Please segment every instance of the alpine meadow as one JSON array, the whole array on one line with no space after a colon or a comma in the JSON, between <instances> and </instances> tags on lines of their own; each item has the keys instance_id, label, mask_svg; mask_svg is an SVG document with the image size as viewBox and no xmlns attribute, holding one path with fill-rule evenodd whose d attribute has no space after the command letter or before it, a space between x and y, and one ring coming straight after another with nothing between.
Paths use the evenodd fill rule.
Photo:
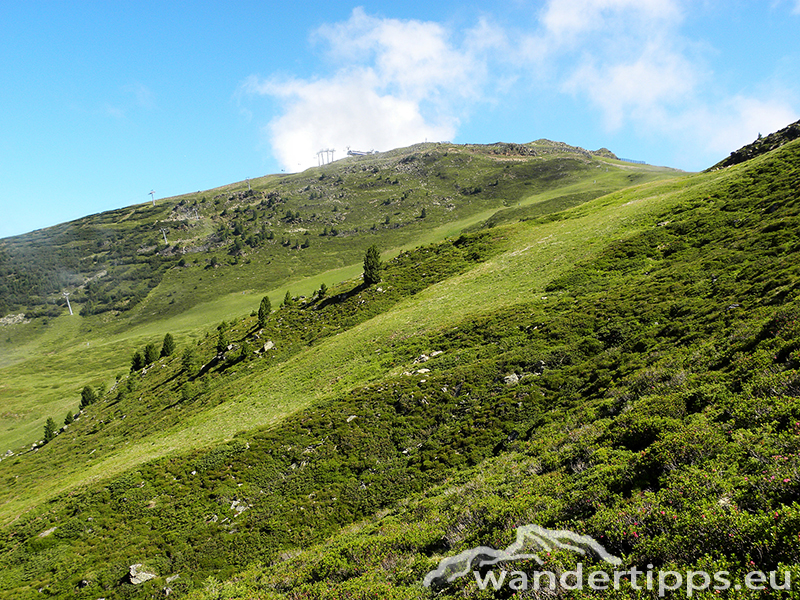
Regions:
<instances>
[{"instance_id":1,"label":"alpine meadow","mask_svg":"<svg viewBox=\"0 0 800 600\"><path fill-rule=\"evenodd\" d=\"M726 573L731 586L695 586L692 598L800 597L800 219L800 122L759 139L699 174L621 160L606 148L593 151L543 139L523 145L430 143L339 160L295 174L277 174L130 206L0 241L0 598L342 600L460 598L657 598L632 572ZM468 576L425 578L447 559L474 549L514 547L517 528L530 525L593 538L629 574L607 589L534 590L512 585L484 585L490 568L563 575L579 567L613 573L601 556L556 543L542 557L468 564ZM763 574L762 588L739 586L754 571ZM686 597L687 589L671 584L665 597Z\"/></svg>"}]
</instances>

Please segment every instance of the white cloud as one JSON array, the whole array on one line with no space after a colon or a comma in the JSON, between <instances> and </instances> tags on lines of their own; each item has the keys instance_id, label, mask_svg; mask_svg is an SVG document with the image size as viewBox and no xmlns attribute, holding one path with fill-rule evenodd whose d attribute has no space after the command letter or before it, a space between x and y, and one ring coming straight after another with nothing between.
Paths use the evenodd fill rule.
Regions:
<instances>
[{"instance_id":1,"label":"white cloud","mask_svg":"<svg viewBox=\"0 0 800 600\"><path fill-rule=\"evenodd\" d=\"M571 95L610 132L623 131L641 140L661 139L697 158L680 161L685 165L702 163L710 153L730 150L752 140L759 131L769 133L797 118L784 93L765 94L763 86L725 94L705 58L713 50L681 32L693 6L686 0L548 0L527 26L500 26L489 17L477 20L474 27L455 33L440 23L380 18L355 8L348 20L319 27L310 38L321 51L330 73L313 79L250 77L241 90L277 100L281 109L264 130L275 155L285 170L296 171L317 164L316 152L333 147L341 157L347 148L384 150L419 142L454 139L462 122L482 103L506 102L505 92L513 88L513 98L547 98L552 104L565 94ZM508 111L520 113L521 107L510 106Z\"/></svg>"},{"instance_id":2,"label":"white cloud","mask_svg":"<svg viewBox=\"0 0 800 600\"><path fill-rule=\"evenodd\" d=\"M124 87L125 92L133 96L135 100L136 105L141 108L152 109L156 107L154 95L148 87L140 83L134 83Z\"/></svg>"},{"instance_id":3,"label":"white cloud","mask_svg":"<svg viewBox=\"0 0 800 600\"><path fill-rule=\"evenodd\" d=\"M545 6L541 15L541 22L551 39L560 43L575 43L589 33L621 29L632 23L649 25L678 22L681 17L681 8L675 0L572 0L568 3L561 0L550 0Z\"/></svg>"},{"instance_id":4,"label":"white cloud","mask_svg":"<svg viewBox=\"0 0 800 600\"><path fill-rule=\"evenodd\" d=\"M587 57L567 79L564 86L565 90L587 95L591 101L601 109L606 126L610 130L618 129L631 120L652 123L656 115L662 116L672 106L680 106L693 92L697 77L694 66L679 54L665 51L659 44L650 44L630 61L604 62Z\"/></svg>"},{"instance_id":5,"label":"white cloud","mask_svg":"<svg viewBox=\"0 0 800 600\"><path fill-rule=\"evenodd\" d=\"M335 149L340 158L349 146L357 150L386 149L415 143L426 140L435 141L451 139L455 132L456 122L442 119L434 124L421 115L419 104L413 100L379 92L373 72L363 70L339 75L335 78L312 81L295 80L249 81L250 89L282 99L286 103L284 113L272 121L268 127L268 133L276 158L287 171L299 171L316 164L316 153L323 149Z\"/></svg>"},{"instance_id":6,"label":"white cloud","mask_svg":"<svg viewBox=\"0 0 800 600\"><path fill-rule=\"evenodd\" d=\"M550 60L560 61L561 71L558 76L562 90L585 99L599 110L607 131L631 130L641 139L659 137L684 153L683 160L690 154L696 157L692 162L703 160L700 156L723 154L752 141L759 132L768 133L783 127L797 118L796 113L782 95L758 97L741 93L729 96L717 88L713 73L695 51L696 46L683 37L679 31L684 17L681 5L675 0L580 0L568 3L550 0L540 16L545 32L539 36L538 47L548 49Z\"/></svg>"},{"instance_id":7,"label":"white cloud","mask_svg":"<svg viewBox=\"0 0 800 600\"><path fill-rule=\"evenodd\" d=\"M562 62L562 71L559 76L563 90L586 98L601 110L606 128L616 130L638 119L650 120L647 115L664 113L667 108L677 106L692 96L700 75L699 66L689 59L681 47L677 29L682 19L682 12L676 0L577 0L573 2L550 1L542 11L541 22L544 28L537 47L549 49L550 59Z\"/></svg>"},{"instance_id":8,"label":"white cloud","mask_svg":"<svg viewBox=\"0 0 800 600\"><path fill-rule=\"evenodd\" d=\"M324 148L335 148L342 153L347 145L357 149L387 149L419 142L451 139L467 106L481 98L487 75L485 54L489 46L498 42L499 31L484 22L465 34L461 43L453 41L449 32L437 23L371 17L358 7L346 22L320 27L311 38L325 47L326 57L335 66L335 73L330 77L307 80L273 78L264 80L252 76L245 85L244 90L277 98L283 103L283 112L268 125L267 132L275 155L286 170L295 171L316 164L315 152Z\"/></svg>"}]
</instances>

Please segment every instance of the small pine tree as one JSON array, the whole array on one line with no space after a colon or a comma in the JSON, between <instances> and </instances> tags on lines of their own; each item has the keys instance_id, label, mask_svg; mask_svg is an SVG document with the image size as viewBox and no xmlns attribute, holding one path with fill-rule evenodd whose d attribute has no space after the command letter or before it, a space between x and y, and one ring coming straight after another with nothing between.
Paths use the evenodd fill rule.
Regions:
<instances>
[{"instance_id":1,"label":"small pine tree","mask_svg":"<svg viewBox=\"0 0 800 600\"><path fill-rule=\"evenodd\" d=\"M159 354L155 344L154 343L150 343L145 346L143 357L146 365L152 364L158 360Z\"/></svg>"},{"instance_id":2,"label":"small pine tree","mask_svg":"<svg viewBox=\"0 0 800 600\"><path fill-rule=\"evenodd\" d=\"M45 444L49 442L54 438L56 434L57 428L55 421L50 417L49 416L44 427L44 442Z\"/></svg>"},{"instance_id":3,"label":"small pine tree","mask_svg":"<svg viewBox=\"0 0 800 600\"><path fill-rule=\"evenodd\" d=\"M363 269L364 267L363 277L365 285L372 285L380 282L381 278L380 273L382 266L380 258L380 254L377 246L374 244L368 248L365 255Z\"/></svg>"},{"instance_id":4,"label":"small pine tree","mask_svg":"<svg viewBox=\"0 0 800 600\"><path fill-rule=\"evenodd\" d=\"M290 291L287 290L286 294L283 301L283 306L287 306L285 307L291 306L292 302L293 302L292 297Z\"/></svg>"},{"instance_id":5,"label":"small pine tree","mask_svg":"<svg viewBox=\"0 0 800 600\"><path fill-rule=\"evenodd\" d=\"M134 353L131 360L131 371L137 371L142 369L145 365L144 358L141 352L137 350Z\"/></svg>"},{"instance_id":6,"label":"small pine tree","mask_svg":"<svg viewBox=\"0 0 800 600\"><path fill-rule=\"evenodd\" d=\"M81 393L81 399L80 408L82 409L96 402L97 400L97 396L95 390L90 386L85 386Z\"/></svg>"},{"instance_id":7,"label":"small pine tree","mask_svg":"<svg viewBox=\"0 0 800 600\"><path fill-rule=\"evenodd\" d=\"M228 340L224 330L220 330L219 333L216 345L216 350L218 354L220 354L226 351L228 346Z\"/></svg>"},{"instance_id":8,"label":"small pine tree","mask_svg":"<svg viewBox=\"0 0 800 600\"><path fill-rule=\"evenodd\" d=\"M249 343L245 339L241 344L239 355L237 360L241 362L249 360L252 356L252 349Z\"/></svg>"},{"instance_id":9,"label":"small pine tree","mask_svg":"<svg viewBox=\"0 0 800 600\"><path fill-rule=\"evenodd\" d=\"M420 218L424 219L427 215L427 212L425 207L423 207L420 214Z\"/></svg>"},{"instance_id":10,"label":"small pine tree","mask_svg":"<svg viewBox=\"0 0 800 600\"><path fill-rule=\"evenodd\" d=\"M264 296L261 301L260 306L258 312L258 328L264 328L269 317L271 313L271 304L270 300L268 296Z\"/></svg>"},{"instance_id":11,"label":"small pine tree","mask_svg":"<svg viewBox=\"0 0 800 600\"><path fill-rule=\"evenodd\" d=\"M328 289L326 284L322 283L319 290L318 294L319 298L323 298L327 295Z\"/></svg>"},{"instance_id":12,"label":"small pine tree","mask_svg":"<svg viewBox=\"0 0 800 600\"><path fill-rule=\"evenodd\" d=\"M160 354L161 357L166 357L170 356L174 353L175 349L175 344L173 336L169 333L167 333L164 338Z\"/></svg>"},{"instance_id":13,"label":"small pine tree","mask_svg":"<svg viewBox=\"0 0 800 600\"><path fill-rule=\"evenodd\" d=\"M185 372L191 376L197 372L199 368L199 361L195 349L190 347L183 352L182 359L182 366Z\"/></svg>"},{"instance_id":14,"label":"small pine tree","mask_svg":"<svg viewBox=\"0 0 800 600\"><path fill-rule=\"evenodd\" d=\"M73 413L69 411L66 416L64 420L64 425L66 426L71 424L74 422L74 418Z\"/></svg>"}]
</instances>

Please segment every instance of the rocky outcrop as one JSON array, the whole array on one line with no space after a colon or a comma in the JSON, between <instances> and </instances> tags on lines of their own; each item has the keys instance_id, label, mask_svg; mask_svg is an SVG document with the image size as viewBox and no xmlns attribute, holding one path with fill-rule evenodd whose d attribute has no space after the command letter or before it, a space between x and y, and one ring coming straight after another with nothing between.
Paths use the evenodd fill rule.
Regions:
<instances>
[{"instance_id":1,"label":"rocky outcrop","mask_svg":"<svg viewBox=\"0 0 800 600\"><path fill-rule=\"evenodd\" d=\"M138 585L157 577L157 575L146 570L142 564L134 564L129 567L129 582L134 585Z\"/></svg>"}]
</instances>

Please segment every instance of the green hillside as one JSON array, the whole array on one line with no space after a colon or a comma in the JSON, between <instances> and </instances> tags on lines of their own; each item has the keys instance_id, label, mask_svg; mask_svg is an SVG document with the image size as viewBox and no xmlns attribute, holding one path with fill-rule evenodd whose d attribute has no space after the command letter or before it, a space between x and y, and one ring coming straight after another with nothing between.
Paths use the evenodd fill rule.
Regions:
<instances>
[{"instance_id":1,"label":"green hillside","mask_svg":"<svg viewBox=\"0 0 800 600\"><path fill-rule=\"evenodd\" d=\"M201 207L203 218L182 237L186 255L156 248L147 278L139 259L99 257L107 298L85 286L72 291L85 316L41 316L3 328L3 439L16 446L0 464L0 598L120 598L266 599L477 598L548 597L509 588L481 590L472 575L424 587L422 579L446 558L480 546L508 548L518 527L530 524L589 535L622 560L622 568L727 572L735 582L752 570L800 572L800 404L799 255L800 139L736 165L700 174L681 174L545 141L524 145L416 147L297 174L160 202L154 210ZM70 230L118 230L120 218L100 215L52 232L5 240L5 267L25 254L30 273L51 273L33 248ZM68 409L76 413L86 384L97 390L75 420L43 446L25 452L50 416L61 426ZM131 371L132 352L160 343L168 332L178 341L175 353ZM54 310L55 286L38 294L5 295L12 311ZM361 283L361 258L373 242L385 251L380 283ZM563 550L548 554L546 567L559 573L575 568L579 555ZM601 598L659 597L624 580L619 591L596 592ZM763 597L765 593L708 588L691 597ZM129 210L130 233L155 216L144 206ZM74 236L60 245L88 265L87 250ZM274 309L262 328L257 324L259 301L267 293ZM250 245L246 240L264 225L275 235ZM130 575L132 564L156 577L137 584ZM541 567L529 559L507 567L530 572ZM586 567L609 569L596 557L586 556ZM595 597L587 590L562 597Z\"/></svg>"},{"instance_id":2,"label":"green hillside","mask_svg":"<svg viewBox=\"0 0 800 600\"><path fill-rule=\"evenodd\" d=\"M47 416L72 410L84 384L110 387L118 374L126 372L133 349L158 340L169 330L181 344L202 337L212 324L251 312L265 293L277 304L289 288L293 294L309 296L323 283L329 286L359 275L365 248L377 243L388 255L453 236L507 209L541 214L568 207L631 184L680 174L668 169L622 163L605 150L593 153L563 144L542 140L524 145L461 146L446 144L426 144L366 157L353 157L294 175L270 176L203 192L129 207L0 241L0 313L18 324L0 325L0 449L17 451L39 439ZM68 291L75 316L69 318L63 292ZM163 244L163 228L169 244Z\"/></svg>"}]
</instances>

